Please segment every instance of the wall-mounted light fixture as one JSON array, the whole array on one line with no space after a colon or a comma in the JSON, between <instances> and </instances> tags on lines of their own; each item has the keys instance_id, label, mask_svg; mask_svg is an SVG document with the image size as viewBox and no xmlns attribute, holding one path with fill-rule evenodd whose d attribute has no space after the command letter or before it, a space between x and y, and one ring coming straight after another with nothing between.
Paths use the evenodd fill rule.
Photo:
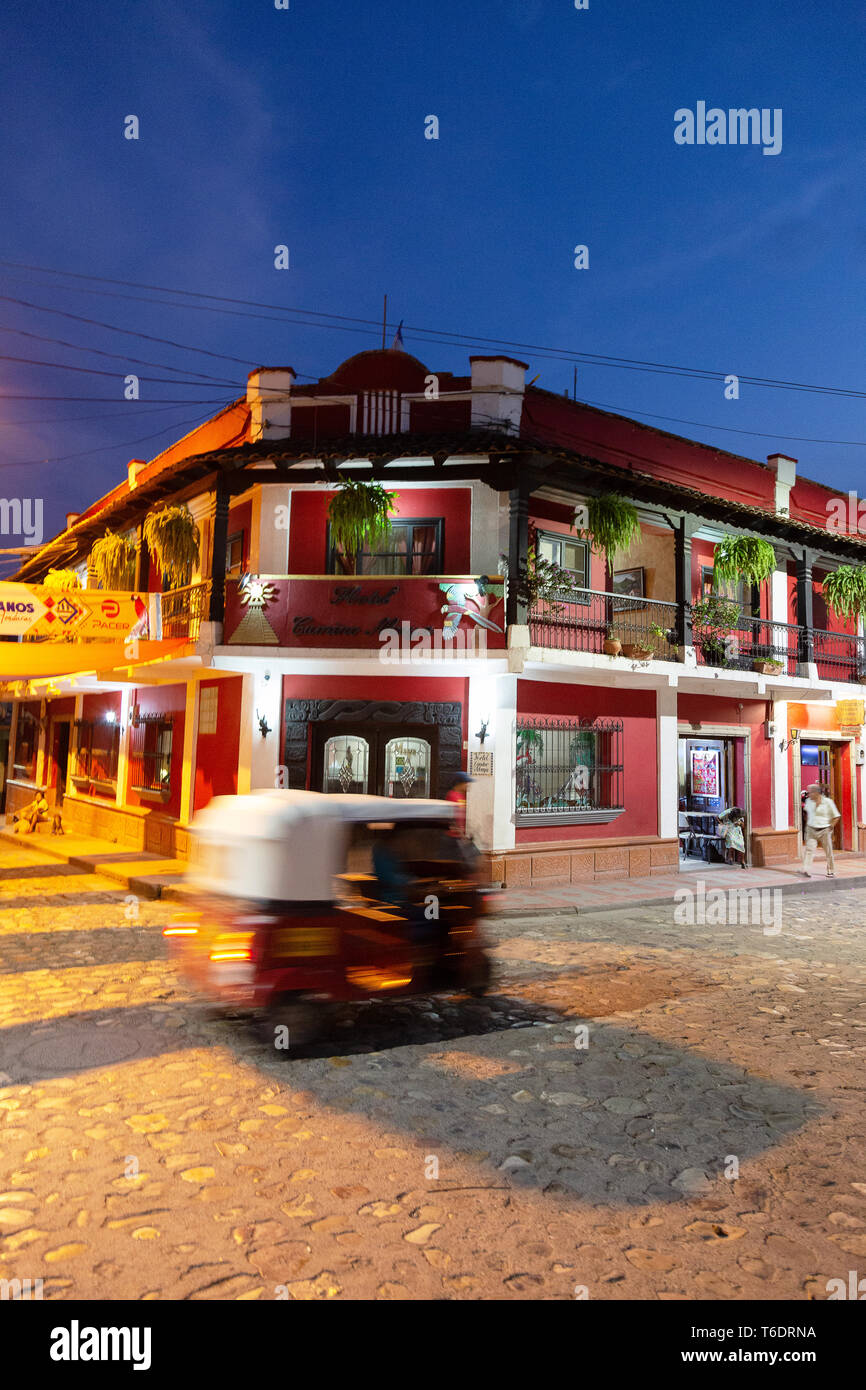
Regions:
<instances>
[{"instance_id":1,"label":"wall-mounted light fixture","mask_svg":"<svg viewBox=\"0 0 866 1390\"><path fill-rule=\"evenodd\" d=\"M258 721L261 737L266 738L271 731L271 729L267 722L266 715L259 715L258 711L256 711L256 716Z\"/></svg>"},{"instance_id":2,"label":"wall-mounted light fixture","mask_svg":"<svg viewBox=\"0 0 866 1390\"><path fill-rule=\"evenodd\" d=\"M481 721L481 726L475 736L483 747L487 733L488 728L490 721L489 715L488 718Z\"/></svg>"},{"instance_id":3,"label":"wall-mounted light fixture","mask_svg":"<svg viewBox=\"0 0 866 1390\"><path fill-rule=\"evenodd\" d=\"M789 740L781 739L779 745L780 752L784 752L789 746L798 744L799 738L800 730L796 728L791 728Z\"/></svg>"}]
</instances>

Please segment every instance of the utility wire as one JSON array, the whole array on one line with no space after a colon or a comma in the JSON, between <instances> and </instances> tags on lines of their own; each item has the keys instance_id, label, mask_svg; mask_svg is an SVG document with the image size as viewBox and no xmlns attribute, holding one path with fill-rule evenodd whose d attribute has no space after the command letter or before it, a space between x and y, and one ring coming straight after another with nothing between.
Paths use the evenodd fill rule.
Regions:
<instances>
[{"instance_id":1,"label":"utility wire","mask_svg":"<svg viewBox=\"0 0 866 1390\"><path fill-rule=\"evenodd\" d=\"M61 462L89 456L96 453L129 448L141 443L157 438L171 430L180 430L189 425L201 423L202 417L198 415L193 418L175 422L166 426L154 433L123 443L105 445L62 456L58 456L0 463L0 469L22 467Z\"/></svg>"},{"instance_id":2,"label":"utility wire","mask_svg":"<svg viewBox=\"0 0 866 1390\"><path fill-rule=\"evenodd\" d=\"M723 381L730 372L634 359L605 354L596 354L507 339L463 334L453 330L442 330L404 323L404 329L425 340L449 340L446 345L459 346L493 345L515 348L558 360L581 361L606 366ZM336 321L319 325L301 320L305 326L336 327L340 324L356 324L358 328L344 331L381 332L381 324L374 320L277 305L234 297L219 296L180 289L56 270L0 260L0 265L105 284L147 289L160 294L177 294L198 300L211 300L221 304L235 304L276 310L282 314L301 314L307 319L326 319ZM866 392L738 373L739 381L766 387L865 398ZM208 305L175 305L171 307L212 308ZM60 285L53 288L72 289L77 287Z\"/></svg>"}]
</instances>

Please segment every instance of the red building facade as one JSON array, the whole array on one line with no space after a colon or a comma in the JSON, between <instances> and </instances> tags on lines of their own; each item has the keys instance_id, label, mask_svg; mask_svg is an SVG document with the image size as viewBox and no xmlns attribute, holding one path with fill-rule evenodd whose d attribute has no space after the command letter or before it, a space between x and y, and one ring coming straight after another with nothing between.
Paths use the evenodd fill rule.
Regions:
<instances>
[{"instance_id":1,"label":"red building facade","mask_svg":"<svg viewBox=\"0 0 866 1390\"><path fill-rule=\"evenodd\" d=\"M336 794L351 789L397 796L443 795L459 769L472 772L467 819L496 880L531 885L667 871L713 850L713 815L734 803L745 809L751 863L780 863L799 852L801 792L816 777L829 781L842 813L840 849L863 848L862 685L866 668L863 635L826 608L821 582L839 564L864 563L863 540L828 526L835 494L798 474L797 461L779 454L760 464L526 385L527 365L505 357L472 357L465 377L435 372L403 351L359 353L314 386L299 387L290 367L251 373L247 396L154 460L131 462L128 479L29 559L17 578L35 583L60 558L85 570L91 543L107 528L139 537L139 589L160 590L160 577L140 537L144 515L165 500L187 502L202 532L200 564L190 586L162 598L162 636L175 644L162 660L89 673L83 648L80 672L5 690L13 706L7 766L7 813L41 785L63 800L66 823L120 842L183 855L189 818L215 794L267 786L303 786ZM740 614L722 643L699 604L712 590L713 552L724 536L745 534L771 541L777 570L758 590L731 594ZM348 561L329 532L328 506L342 476L378 481L396 494L388 541ZM638 510L641 536L609 566L581 540L574 510L606 492L628 498ZM544 602L516 582L532 552L567 569L573 584L567 601ZM611 630L623 644L620 655L605 654Z\"/></svg>"}]
</instances>

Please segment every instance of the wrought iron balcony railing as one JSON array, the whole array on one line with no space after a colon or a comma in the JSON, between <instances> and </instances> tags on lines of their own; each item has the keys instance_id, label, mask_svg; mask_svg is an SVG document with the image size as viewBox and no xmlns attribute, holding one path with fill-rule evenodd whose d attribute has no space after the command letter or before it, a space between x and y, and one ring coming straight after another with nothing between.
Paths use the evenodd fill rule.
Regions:
<instances>
[{"instance_id":1,"label":"wrought iron balcony railing","mask_svg":"<svg viewBox=\"0 0 866 1390\"><path fill-rule=\"evenodd\" d=\"M530 639L533 645L577 652L602 653L609 634L620 640L626 658L636 650L646 654L643 659L677 660L677 604L590 590L580 590L562 600L537 602L529 617Z\"/></svg>"},{"instance_id":2,"label":"wrought iron balcony railing","mask_svg":"<svg viewBox=\"0 0 866 1390\"><path fill-rule=\"evenodd\" d=\"M164 639L187 639L194 642L198 639L201 623L208 618L211 588L211 581L207 580L171 591L161 596L162 634Z\"/></svg>"},{"instance_id":3,"label":"wrought iron balcony railing","mask_svg":"<svg viewBox=\"0 0 866 1390\"><path fill-rule=\"evenodd\" d=\"M866 639L855 635L818 629L813 629L813 658L816 663L819 679L851 682L866 681Z\"/></svg>"}]
</instances>

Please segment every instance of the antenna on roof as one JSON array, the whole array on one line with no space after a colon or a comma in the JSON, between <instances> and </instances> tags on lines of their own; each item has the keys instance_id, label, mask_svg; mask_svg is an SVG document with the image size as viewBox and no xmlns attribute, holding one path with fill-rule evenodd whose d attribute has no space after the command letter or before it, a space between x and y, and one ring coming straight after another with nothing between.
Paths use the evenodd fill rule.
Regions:
<instances>
[{"instance_id":1,"label":"antenna on roof","mask_svg":"<svg viewBox=\"0 0 866 1390\"><path fill-rule=\"evenodd\" d=\"M387 318L387 294L384 295L383 314L382 346L382 350L385 350L386 344Z\"/></svg>"},{"instance_id":2,"label":"antenna on roof","mask_svg":"<svg viewBox=\"0 0 866 1390\"><path fill-rule=\"evenodd\" d=\"M577 371L577 368L578 367L574 366L573 373L573 390L572 397L576 402Z\"/></svg>"}]
</instances>

